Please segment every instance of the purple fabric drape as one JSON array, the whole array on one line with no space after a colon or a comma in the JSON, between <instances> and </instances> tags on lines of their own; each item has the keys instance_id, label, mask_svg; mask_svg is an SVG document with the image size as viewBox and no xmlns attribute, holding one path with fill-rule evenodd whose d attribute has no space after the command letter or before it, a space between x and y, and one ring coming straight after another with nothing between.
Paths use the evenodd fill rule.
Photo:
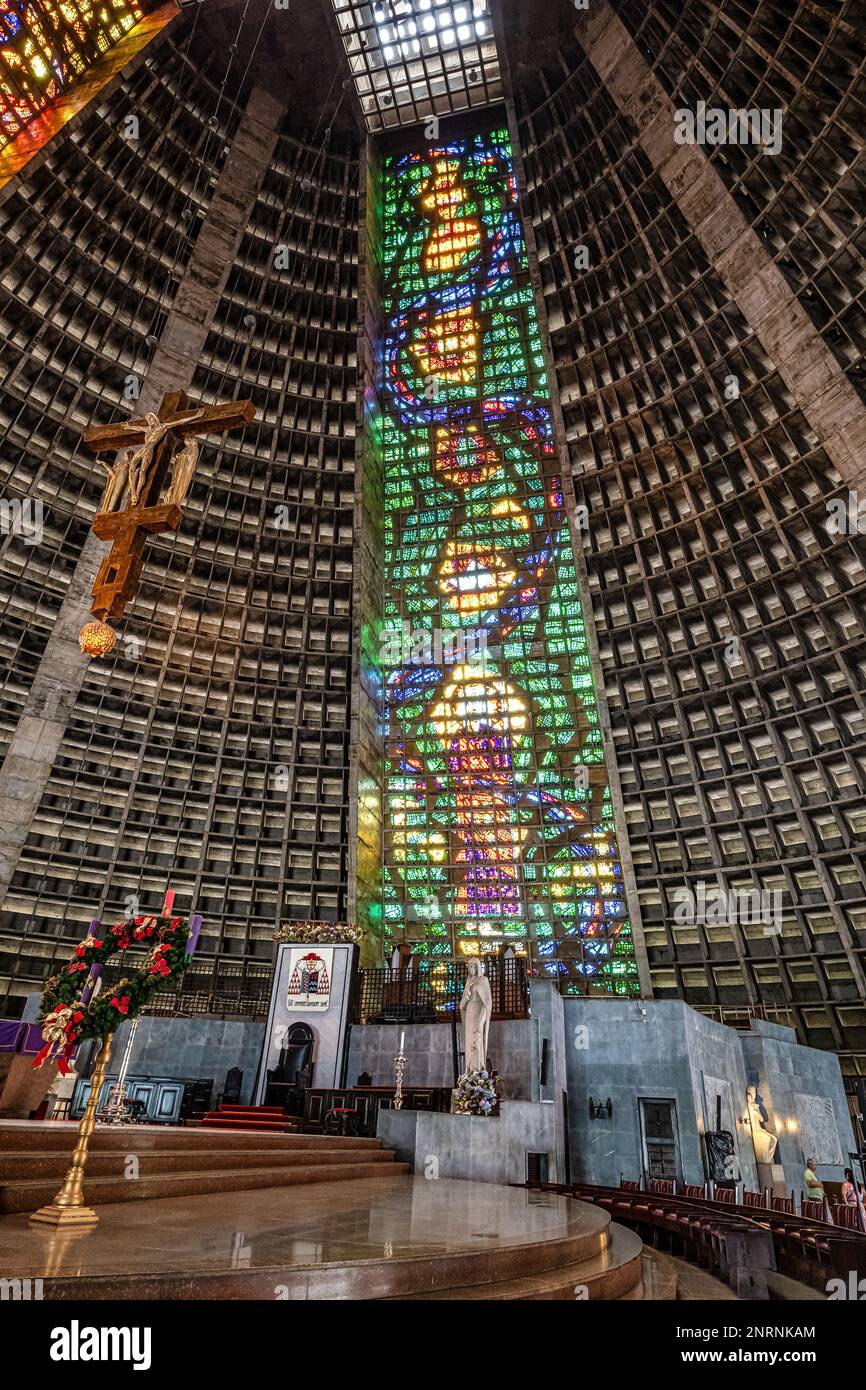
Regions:
<instances>
[{"instance_id":1,"label":"purple fabric drape","mask_svg":"<svg viewBox=\"0 0 866 1390\"><path fill-rule=\"evenodd\" d=\"M27 1024L21 1020L0 1020L0 1051L11 1051L23 1055L35 1055L43 1045L42 1033L39 1024Z\"/></svg>"},{"instance_id":2,"label":"purple fabric drape","mask_svg":"<svg viewBox=\"0 0 866 1390\"><path fill-rule=\"evenodd\" d=\"M16 1020L0 1020L0 1051L18 1051L19 1038L24 1033L28 1026L18 1019Z\"/></svg>"}]
</instances>

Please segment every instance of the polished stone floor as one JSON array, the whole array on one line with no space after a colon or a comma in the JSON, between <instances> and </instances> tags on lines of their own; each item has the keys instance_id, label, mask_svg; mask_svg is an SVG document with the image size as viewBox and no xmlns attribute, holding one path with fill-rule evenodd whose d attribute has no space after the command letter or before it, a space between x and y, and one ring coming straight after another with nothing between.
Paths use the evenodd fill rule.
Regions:
<instances>
[{"instance_id":1,"label":"polished stone floor","mask_svg":"<svg viewBox=\"0 0 866 1390\"><path fill-rule=\"evenodd\" d=\"M59 1231L31 1224L25 1215L0 1218L0 1276L69 1278L180 1273L341 1265L363 1261L406 1261L510 1248L515 1254L542 1241L602 1240L608 1217L598 1209L556 1195L458 1180L376 1179L112 1204L101 1207L99 1226L81 1231Z\"/></svg>"},{"instance_id":2,"label":"polished stone floor","mask_svg":"<svg viewBox=\"0 0 866 1390\"><path fill-rule=\"evenodd\" d=\"M736 1293L726 1284L707 1271L677 1257L668 1256L675 1270L677 1285L677 1297L683 1301L741 1301Z\"/></svg>"}]
</instances>

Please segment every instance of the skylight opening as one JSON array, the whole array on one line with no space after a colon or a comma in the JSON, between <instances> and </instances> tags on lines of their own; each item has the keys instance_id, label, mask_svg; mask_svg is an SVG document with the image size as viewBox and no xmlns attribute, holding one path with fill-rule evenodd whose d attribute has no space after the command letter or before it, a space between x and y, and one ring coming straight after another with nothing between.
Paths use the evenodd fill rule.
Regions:
<instances>
[{"instance_id":1,"label":"skylight opening","mask_svg":"<svg viewBox=\"0 0 866 1390\"><path fill-rule=\"evenodd\" d=\"M489 103L501 97L502 89L489 0L333 0L339 26L369 129L417 123L431 116Z\"/></svg>"}]
</instances>

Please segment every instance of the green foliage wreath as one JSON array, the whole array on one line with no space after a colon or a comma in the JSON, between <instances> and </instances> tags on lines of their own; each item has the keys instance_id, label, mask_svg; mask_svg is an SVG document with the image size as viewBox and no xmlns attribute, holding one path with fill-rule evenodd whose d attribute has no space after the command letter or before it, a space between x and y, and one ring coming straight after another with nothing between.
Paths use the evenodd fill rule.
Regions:
<instances>
[{"instance_id":1,"label":"green foliage wreath","mask_svg":"<svg viewBox=\"0 0 866 1390\"><path fill-rule=\"evenodd\" d=\"M88 1039L102 1038L116 1030L124 1018L135 1019L165 983L180 976L189 961L185 951L191 930L182 917L143 916L108 927L98 936L89 935L75 948L73 961L58 974L47 980L42 992L39 1019L46 1045L33 1064L39 1066L51 1057L60 1061L61 1070L74 1045ZM105 965L116 953L137 945L151 946L145 959L137 969L84 1004L80 1001L94 963Z\"/></svg>"}]
</instances>

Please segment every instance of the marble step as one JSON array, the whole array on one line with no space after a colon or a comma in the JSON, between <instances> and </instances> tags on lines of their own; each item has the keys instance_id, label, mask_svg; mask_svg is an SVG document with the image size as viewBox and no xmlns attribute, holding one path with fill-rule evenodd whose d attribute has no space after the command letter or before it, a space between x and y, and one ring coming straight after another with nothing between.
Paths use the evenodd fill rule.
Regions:
<instances>
[{"instance_id":1,"label":"marble step","mask_svg":"<svg viewBox=\"0 0 866 1390\"><path fill-rule=\"evenodd\" d=\"M129 1141L123 1149L106 1151L91 1149L88 1156L87 1171L90 1176L122 1176L128 1159L132 1155L138 1160L139 1174L182 1172L201 1167L206 1156L179 1149L169 1150L155 1149L137 1153L134 1135L130 1135ZM281 1166L288 1168L300 1165L346 1163L349 1150L327 1147L312 1152L308 1149L274 1153L260 1147L223 1149L216 1141L206 1155L207 1168L212 1171ZM33 1151L0 1154L0 1184L42 1178L63 1179L69 1163L72 1151ZM382 1148L363 1151L358 1161L376 1164L393 1162L393 1151Z\"/></svg>"},{"instance_id":2,"label":"marble step","mask_svg":"<svg viewBox=\"0 0 866 1390\"><path fill-rule=\"evenodd\" d=\"M641 1282L642 1271L643 1243L635 1233L624 1227L611 1225L605 1247L588 1258L530 1274L516 1274L512 1277L487 1283L451 1287L407 1296L407 1301L483 1301L534 1300L584 1301L617 1299L632 1293Z\"/></svg>"},{"instance_id":3,"label":"marble step","mask_svg":"<svg viewBox=\"0 0 866 1390\"><path fill-rule=\"evenodd\" d=\"M378 1138L324 1136L312 1134L275 1134L228 1130L220 1131L218 1141L211 1131L198 1127L155 1125L124 1125L107 1127L99 1125L91 1138L91 1150L128 1150L133 1137L136 1152L152 1149L181 1149L194 1152L210 1152L216 1143L220 1149L234 1148L243 1149L260 1144L269 1146L272 1152L341 1148L359 1150L383 1148L383 1141ZM0 1154L23 1150L61 1150L72 1153L77 1137L77 1122L0 1122Z\"/></svg>"},{"instance_id":4,"label":"marble step","mask_svg":"<svg viewBox=\"0 0 866 1390\"><path fill-rule=\"evenodd\" d=\"M86 1177L85 1182L85 1200L94 1205L158 1198L184 1197L227 1191L250 1191L260 1188L341 1182L374 1176L386 1180L405 1176L409 1170L409 1164L395 1162L385 1163L362 1159L353 1160L347 1156L346 1162L320 1165L314 1162L293 1167L280 1167L229 1169L188 1169L184 1172L146 1174L133 1181L120 1177ZM58 1189L58 1178L41 1178L0 1184L0 1215L29 1212L51 1203Z\"/></svg>"}]
</instances>

